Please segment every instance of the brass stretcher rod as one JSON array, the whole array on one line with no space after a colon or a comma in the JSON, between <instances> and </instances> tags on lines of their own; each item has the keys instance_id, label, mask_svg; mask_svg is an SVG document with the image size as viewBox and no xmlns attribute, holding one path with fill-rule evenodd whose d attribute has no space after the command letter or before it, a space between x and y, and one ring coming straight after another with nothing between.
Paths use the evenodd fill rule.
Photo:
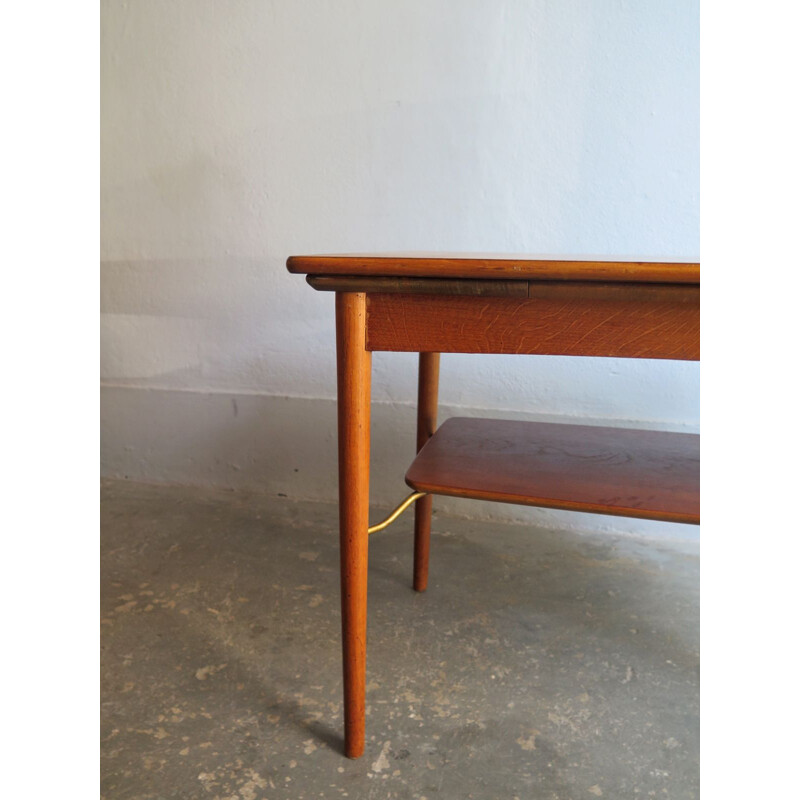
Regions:
<instances>
[{"instance_id":1,"label":"brass stretcher rod","mask_svg":"<svg viewBox=\"0 0 800 800\"><path fill-rule=\"evenodd\" d=\"M426 492L414 492L404 499L392 512L388 517L381 522L375 525L368 527L368 534L372 534L380 531L386 528L393 522L413 503L427 494Z\"/></svg>"}]
</instances>

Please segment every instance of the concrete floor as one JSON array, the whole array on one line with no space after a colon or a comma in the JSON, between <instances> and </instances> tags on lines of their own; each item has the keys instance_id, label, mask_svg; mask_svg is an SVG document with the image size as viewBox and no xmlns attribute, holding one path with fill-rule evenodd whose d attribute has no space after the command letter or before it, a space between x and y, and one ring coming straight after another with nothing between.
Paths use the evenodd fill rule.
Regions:
<instances>
[{"instance_id":1,"label":"concrete floor","mask_svg":"<svg viewBox=\"0 0 800 800\"><path fill-rule=\"evenodd\" d=\"M210 798L234 800L336 798L504 798L564 800L583 798L694 798L698 796L698 565L696 544L542 531L520 526L439 518L434 521L430 588L424 595L411 591L411 515L370 540L367 749L362 759L350 761L342 756L336 507L258 495L107 481L103 483L102 628L102 797L108 800Z\"/></svg>"}]
</instances>

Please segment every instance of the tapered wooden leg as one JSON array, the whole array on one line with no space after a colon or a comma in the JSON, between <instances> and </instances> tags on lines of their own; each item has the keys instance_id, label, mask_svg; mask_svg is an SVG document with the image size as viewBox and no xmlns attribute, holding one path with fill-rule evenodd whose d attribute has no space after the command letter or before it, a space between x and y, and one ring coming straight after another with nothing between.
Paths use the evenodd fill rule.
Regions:
<instances>
[{"instance_id":1,"label":"tapered wooden leg","mask_svg":"<svg viewBox=\"0 0 800 800\"><path fill-rule=\"evenodd\" d=\"M434 433L436 427L438 399L439 365L440 357L439 353L419 353L419 364L417 422L417 453ZM414 590L422 592L427 588L430 542L430 533L432 510L432 496L428 495L417 501L415 509L414 570Z\"/></svg>"},{"instance_id":2,"label":"tapered wooden leg","mask_svg":"<svg viewBox=\"0 0 800 800\"><path fill-rule=\"evenodd\" d=\"M345 737L345 754L352 759L363 754L365 734L365 693L367 602L368 527L370 431L371 354L366 349L366 294L343 292L336 295L338 416L340 545Z\"/></svg>"}]
</instances>

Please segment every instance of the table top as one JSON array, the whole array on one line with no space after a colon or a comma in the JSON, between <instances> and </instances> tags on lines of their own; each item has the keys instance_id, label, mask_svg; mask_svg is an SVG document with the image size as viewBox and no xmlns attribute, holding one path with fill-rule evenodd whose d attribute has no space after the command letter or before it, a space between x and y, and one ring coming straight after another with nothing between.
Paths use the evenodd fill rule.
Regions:
<instances>
[{"instance_id":1,"label":"table top","mask_svg":"<svg viewBox=\"0 0 800 800\"><path fill-rule=\"evenodd\" d=\"M287 259L288 272L312 275L471 279L569 281L594 281L650 283L700 284L700 263L679 259L658 260L652 258L588 256L444 253L366 253L360 254L295 255Z\"/></svg>"}]
</instances>

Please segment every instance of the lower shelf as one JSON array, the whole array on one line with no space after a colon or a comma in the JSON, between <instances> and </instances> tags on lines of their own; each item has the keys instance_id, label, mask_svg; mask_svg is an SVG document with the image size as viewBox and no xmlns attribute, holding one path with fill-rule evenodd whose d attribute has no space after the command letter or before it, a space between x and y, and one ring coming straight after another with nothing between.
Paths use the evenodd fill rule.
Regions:
<instances>
[{"instance_id":1,"label":"lower shelf","mask_svg":"<svg viewBox=\"0 0 800 800\"><path fill-rule=\"evenodd\" d=\"M699 435L591 426L465 418L448 419L422 448L406 474L406 482L412 489L429 493L570 510L688 523L699 523Z\"/></svg>"}]
</instances>

